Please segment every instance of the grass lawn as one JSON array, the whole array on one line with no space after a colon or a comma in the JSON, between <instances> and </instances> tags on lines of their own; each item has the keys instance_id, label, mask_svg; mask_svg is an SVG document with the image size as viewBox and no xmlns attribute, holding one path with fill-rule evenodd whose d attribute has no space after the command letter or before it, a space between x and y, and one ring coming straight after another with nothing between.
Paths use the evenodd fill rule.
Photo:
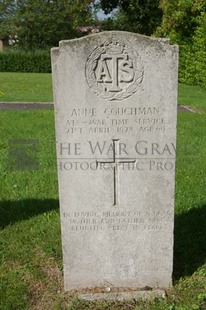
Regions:
<instances>
[{"instance_id":1,"label":"grass lawn","mask_svg":"<svg viewBox=\"0 0 206 310\"><path fill-rule=\"evenodd\" d=\"M51 74L33 73L4 73L0 72L0 102L53 102L52 87L52 83Z\"/></svg>"},{"instance_id":2,"label":"grass lawn","mask_svg":"<svg viewBox=\"0 0 206 310\"><path fill-rule=\"evenodd\" d=\"M25 102L53 102L52 87L52 81L51 74L24 73L0 73L0 102L16 102L20 101ZM191 86L183 84L179 84L179 90L178 103L184 105L190 106L201 111L206 111L206 89L204 89L199 86Z\"/></svg>"},{"instance_id":3,"label":"grass lawn","mask_svg":"<svg viewBox=\"0 0 206 310\"><path fill-rule=\"evenodd\" d=\"M56 164L55 155L54 116L52 110L38 110L34 111L0 111L1 134L0 149L0 201L0 224L1 228L0 235L0 310L35 310L39 309L92 310L133 310L144 309L152 310L156 309L175 310L206 310L206 169L206 113L178 113L178 144L176 173L175 228L174 267L174 287L167 291L167 299L150 302L107 303L103 302L99 303L80 301L72 294L64 293L63 288L62 260ZM39 143L35 158L39 163L39 169L31 171L17 171L12 160L12 150L13 144L12 139L35 139ZM47 83L50 79L50 75L45 75ZM191 105L196 107L196 101L191 101Z\"/></svg>"},{"instance_id":4,"label":"grass lawn","mask_svg":"<svg viewBox=\"0 0 206 310\"><path fill-rule=\"evenodd\" d=\"M206 90L199 86L191 86L183 84L179 84L178 101L179 104L187 106L190 106L201 111L202 111L206 112Z\"/></svg>"}]
</instances>

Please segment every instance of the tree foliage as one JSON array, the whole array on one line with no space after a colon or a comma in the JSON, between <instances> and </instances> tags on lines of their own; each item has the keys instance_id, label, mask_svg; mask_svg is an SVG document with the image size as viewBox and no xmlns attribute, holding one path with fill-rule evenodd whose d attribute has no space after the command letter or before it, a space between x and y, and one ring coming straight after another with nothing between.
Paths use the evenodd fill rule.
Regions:
<instances>
[{"instance_id":1,"label":"tree foliage","mask_svg":"<svg viewBox=\"0 0 206 310\"><path fill-rule=\"evenodd\" d=\"M206 0L161 0L160 2L163 12L163 17L161 26L157 29L156 34L157 36L170 37L171 41L180 45L180 70L179 77L181 82L192 84L198 84L206 88L206 15Z\"/></svg>"},{"instance_id":2,"label":"tree foliage","mask_svg":"<svg viewBox=\"0 0 206 310\"><path fill-rule=\"evenodd\" d=\"M169 0L171 1L164 0L160 0L160 5L163 11L163 17L161 26L157 30L156 34L159 36L169 36L173 42L179 43L183 42L189 42L195 34L197 28L201 23L200 19L202 14L206 11L206 0Z\"/></svg>"},{"instance_id":3,"label":"tree foliage","mask_svg":"<svg viewBox=\"0 0 206 310\"><path fill-rule=\"evenodd\" d=\"M87 0L83 1L61 0L17 0L19 1L11 0L2 0L0 4L0 36L17 36L20 46L31 48L43 48L47 46L55 46L60 40L73 38L79 35L77 28L80 26L90 25L92 18L92 14L90 5L92 1Z\"/></svg>"},{"instance_id":4,"label":"tree foliage","mask_svg":"<svg viewBox=\"0 0 206 310\"><path fill-rule=\"evenodd\" d=\"M0 37L3 38L9 35L15 35L15 29L16 29L14 20L15 16L16 9L16 5L15 1L11 0L4 0L0 1Z\"/></svg>"},{"instance_id":5,"label":"tree foliage","mask_svg":"<svg viewBox=\"0 0 206 310\"><path fill-rule=\"evenodd\" d=\"M160 26L162 16L162 12L159 6L159 0L101 0L100 3L101 7L107 15L109 13L116 8L118 10L116 14L114 19L110 19L107 21L105 21L105 27L116 29L129 31L143 33L141 34L151 35L156 29L159 24Z\"/></svg>"}]
</instances>

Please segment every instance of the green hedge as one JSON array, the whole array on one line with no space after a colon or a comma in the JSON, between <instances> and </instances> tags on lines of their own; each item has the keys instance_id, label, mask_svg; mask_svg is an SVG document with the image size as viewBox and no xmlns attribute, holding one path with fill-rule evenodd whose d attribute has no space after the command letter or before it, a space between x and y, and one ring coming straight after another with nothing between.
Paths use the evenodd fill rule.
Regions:
<instances>
[{"instance_id":1,"label":"green hedge","mask_svg":"<svg viewBox=\"0 0 206 310\"><path fill-rule=\"evenodd\" d=\"M179 78L180 82L193 85L199 85L206 88L206 35L205 37L206 29L206 12L200 16L200 24L197 28L190 44L180 44L180 50L179 73Z\"/></svg>"},{"instance_id":2,"label":"green hedge","mask_svg":"<svg viewBox=\"0 0 206 310\"><path fill-rule=\"evenodd\" d=\"M0 52L0 72L30 72L43 73L47 73L51 72L51 65L50 52L51 51L47 50L27 51L10 49L12 50L7 49L6 51Z\"/></svg>"}]
</instances>

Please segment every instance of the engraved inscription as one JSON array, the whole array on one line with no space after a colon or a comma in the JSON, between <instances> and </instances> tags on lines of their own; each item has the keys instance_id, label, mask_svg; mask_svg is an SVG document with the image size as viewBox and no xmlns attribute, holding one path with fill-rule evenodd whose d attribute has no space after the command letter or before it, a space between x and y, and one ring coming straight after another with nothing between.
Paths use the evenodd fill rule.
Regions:
<instances>
[{"instance_id":1,"label":"engraved inscription","mask_svg":"<svg viewBox=\"0 0 206 310\"><path fill-rule=\"evenodd\" d=\"M112 39L108 40L98 47L96 47L88 58L86 64L86 75L87 83L96 94L101 97L108 100L122 100L130 96L136 92L143 79L143 73L144 73L140 58L138 54L128 43L123 42L117 38Z\"/></svg>"},{"instance_id":2,"label":"engraved inscription","mask_svg":"<svg viewBox=\"0 0 206 310\"><path fill-rule=\"evenodd\" d=\"M131 135L139 133L144 133L148 134L158 132L165 132L167 129L168 119L161 117L161 111L159 107L151 106L136 107L132 107L131 106L118 108L114 107L108 107L101 110L97 110L96 108L82 109L72 108L69 114L69 117L66 121L66 133L71 134L96 134L94 133L103 134L122 134Z\"/></svg>"},{"instance_id":3,"label":"engraved inscription","mask_svg":"<svg viewBox=\"0 0 206 310\"><path fill-rule=\"evenodd\" d=\"M63 219L67 221L68 225L68 229L72 232L85 231L91 232L94 231L98 232L99 231L107 230L119 232L124 231L145 231L145 233L150 232L155 232L167 230L168 223L173 221L173 213L168 210L166 211L113 211L91 212L63 212Z\"/></svg>"}]
</instances>

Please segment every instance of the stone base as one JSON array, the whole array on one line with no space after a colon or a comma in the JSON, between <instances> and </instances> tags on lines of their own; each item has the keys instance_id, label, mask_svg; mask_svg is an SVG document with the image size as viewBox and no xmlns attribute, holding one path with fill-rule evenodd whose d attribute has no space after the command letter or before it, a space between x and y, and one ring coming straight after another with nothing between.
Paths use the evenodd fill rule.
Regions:
<instances>
[{"instance_id":1,"label":"stone base","mask_svg":"<svg viewBox=\"0 0 206 310\"><path fill-rule=\"evenodd\" d=\"M152 300L155 298L165 298L165 292L164 290L156 289L158 290L144 291L131 291L125 292L105 293L95 293L81 294L77 296L81 299L82 299L90 301L104 300L111 301L118 301L137 300Z\"/></svg>"}]
</instances>

